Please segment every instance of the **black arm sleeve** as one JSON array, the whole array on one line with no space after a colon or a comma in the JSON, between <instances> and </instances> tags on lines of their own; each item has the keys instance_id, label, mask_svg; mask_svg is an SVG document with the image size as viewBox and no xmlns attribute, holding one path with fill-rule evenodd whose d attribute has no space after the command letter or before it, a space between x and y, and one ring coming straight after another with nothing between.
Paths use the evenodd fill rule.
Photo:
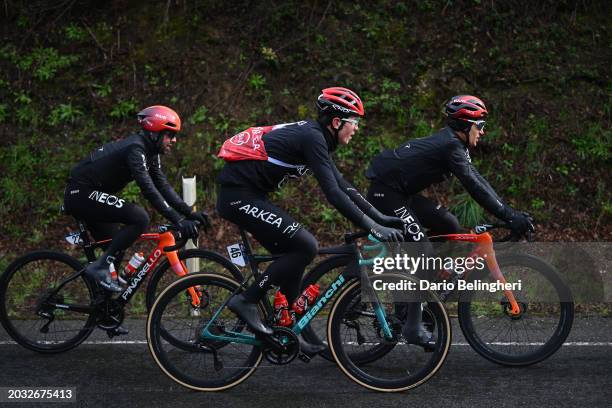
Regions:
<instances>
[{"instance_id":1,"label":"black arm sleeve","mask_svg":"<svg viewBox=\"0 0 612 408\"><path fill-rule=\"evenodd\" d=\"M447 162L450 170L460 181L471 196L486 210L502 220L507 220L511 215L511 209L506 205L503 202L485 179L480 174L466 157L465 152L460 149L452 149L449 154Z\"/></svg>"},{"instance_id":2,"label":"black arm sleeve","mask_svg":"<svg viewBox=\"0 0 612 408\"><path fill-rule=\"evenodd\" d=\"M173 208L181 214L187 216L191 213L191 209L174 190L167 180L167 179L161 168L160 156L157 155L152 162L149 173L156 187L161 194L170 205Z\"/></svg>"},{"instance_id":3,"label":"black arm sleeve","mask_svg":"<svg viewBox=\"0 0 612 408\"><path fill-rule=\"evenodd\" d=\"M305 144L304 155L310 168L311 168L325 195L327 200L344 216L356 225L369 230L375 225L374 221L360 210L343 189L341 189L334 173L334 166L327 150L327 147L322 136L319 138L313 137Z\"/></svg>"},{"instance_id":4,"label":"black arm sleeve","mask_svg":"<svg viewBox=\"0 0 612 408\"><path fill-rule=\"evenodd\" d=\"M358 208L375 221L380 223L380 222L384 215L380 212L350 183L344 178L337 168L333 160L331 163L335 178L339 186Z\"/></svg>"},{"instance_id":5,"label":"black arm sleeve","mask_svg":"<svg viewBox=\"0 0 612 408\"><path fill-rule=\"evenodd\" d=\"M145 151L141 148L136 146L127 153L127 159L128 167L135 181L139 187L142 193L145 197L153 206L156 210L173 223L178 223L181 218L179 214L170 207L156 187L148 171Z\"/></svg>"}]
</instances>

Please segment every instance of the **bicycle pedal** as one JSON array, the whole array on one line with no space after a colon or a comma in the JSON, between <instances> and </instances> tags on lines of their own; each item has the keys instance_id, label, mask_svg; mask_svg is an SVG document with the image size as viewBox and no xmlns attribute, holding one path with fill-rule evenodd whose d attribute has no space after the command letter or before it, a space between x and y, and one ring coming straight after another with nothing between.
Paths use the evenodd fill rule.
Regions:
<instances>
[{"instance_id":1,"label":"bicycle pedal","mask_svg":"<svg viewBox=\"0 0 612 408\"><path fill-rule=\"evenodd\" d=\"M109 337L110 338L121 335L125 335L129 334L129 330L122 327L118 327L116 328L107 330L107 334Z\"/></svg>"},{"instance_id":2,"label":"bicycle pedal","mask_svg":"<svg viewBox=\"0 0 612 408\"><path fill-rule=\"evenodd\" d=\"M423 350L427 353L433 352L435 349L435 342L428 342L423 344L422 343Z\"/></svg>"},{"instance_id":3,"label":"bicycle pedal","mask_svg":"<svg viewBox=\"0 0 612 408\"><path fill-rule=\"evenodd\" d=\"M306 363L310 363L310 362L312 359L312 357L307 355L303 353L299 353L298 357L302 362Z\"/></svg>"}]
</instances>

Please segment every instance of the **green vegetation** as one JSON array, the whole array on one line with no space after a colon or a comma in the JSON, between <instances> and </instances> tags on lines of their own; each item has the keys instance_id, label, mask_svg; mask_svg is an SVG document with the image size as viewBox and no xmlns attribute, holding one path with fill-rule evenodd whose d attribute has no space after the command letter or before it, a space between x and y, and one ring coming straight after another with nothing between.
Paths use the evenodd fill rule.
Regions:
<instances>
[{"instance_id":1,"label":"green vegetation","mask_svg":"<svg viewBox=\"0 0 612 408\"><path fill-rule=\"evenodd\" d=\"M424 137L442 125L441 105L447 97L467 92L482 96L491 112L482 144L470 154L477 168L510 205L536 214L541 239L609 239L611 235L612 199L610 191L610 114L612 83L609 78L609 51L610 26L606 2L543 1L539 2L422 1L415 3L387 0L378 2L346 1L327 3L292 1L276 3L238 1L227 4L212 1L171 3L169 8L140 0L110 6L84 1L51 8L21 0L7 3L2 16L6 35L0 48L0 218L0 256L33 247L54 246L71 220L57 213L70 167L98 145L124 136L136 129L134 114L144 106L166 103L182 114L184 131L174 155L164 158L165 172L178 185L180 175L198 175L200 197L199 208L213 209L215 196L214 180L224 162L214 157L224 139L249 126L292 121L314 117L313 101L323 86L342 85L356 89L365 100L367 116L350 145L336 151L339 169L363 191L368 187L363 173L370 159L382 148L395 146L409 138ZM328 205L311 177L276 194L273 199L311 229L323 244L335 242L350 225ZM489 217L464 192L462 185L455 182L436 188L437 197L456 212L466 227ZM220 241L234 239L234 229L216 218ZM133 183L122 194L147 206ZM223 243L210 239L208 245L221 251Z\"/></svg>"}]
</instances>

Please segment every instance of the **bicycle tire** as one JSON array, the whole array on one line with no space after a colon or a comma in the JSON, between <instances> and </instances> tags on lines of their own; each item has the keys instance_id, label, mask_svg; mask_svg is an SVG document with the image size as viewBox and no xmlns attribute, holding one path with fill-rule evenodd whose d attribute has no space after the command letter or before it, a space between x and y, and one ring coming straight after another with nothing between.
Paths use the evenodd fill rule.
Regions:
<instances>
[{"instance_id":1,"label":"bicycle tire","mask_svg":"<svg viewBox=\"0 0 612 408\"><path fill-rule=\"evenodd\" d=\"M418 354L420 347L406 344L396 340L392 351L397 353L386 352L384 357L367 365L363 365L352 360L350 356L354 353L346 349L355 346L355 342L345 340L342 335L341 327L346 325L344 320L350 315L360 314L365 315L361 311L355 312L354 306L361 303L361 283L358 279L346 284L346 288L339 293L331 310L327 325L330 350L332 355L344 374L358 384L372 390L383 392L401 392L421 385L433 376L442 366L448 354L451 343L451 328L449 319L443 304L434 293L429 292L428 296L431 300L424 303L426 311L433 317L432 326L436 342L433 352L429 353L423 351ZM411 367L407 369L407 365L423 362L422 366L412 372ZM390 367L391 364L401 364L400 368ZM397 354L404 354L398 358Z\"/></svg>"},{"instance_id":2,"label":"bicycle tire","mask_svg":"<svg viewBox=\"0 0 612 408\"><path fill-rule=\"evenodd\" d=\"M326 280L333 281L343 272L346 267L352 260L352 256L340 255L327 258L319 263L306 274L302 283L302 291L311 284L319 283L323 289L324 287L323 278L327 276ZM329 349L327 338L327 332L326 325L321 323L322 318L328 314L333 302L328 302L318 314L302 331L302 335L307 342L318 345L324 345L325 349L318 354L329 362L334 362L334 359ZM366 351L351 355L352 360L361 364L366 364L380 358L391 350L386 345L380 344ZM332 270L338 270L334 274Z\"/></svg>"},{"instance_id":3,"label":"bicycle tire","mask_svg":"<svg viewBox=\"0 0 612 408\"><path fill-rule=\"evenodd\" d=\"M188 259L192 259L197 258L201 260L198 264L200 268L207 265L211 262L219 265L223 273L216 271L206 270L206 273L225 274L229 275L240 282L244 279L239 269L230 261L221 255L213 251L196 248L194 249L181 250L178 253L179 260L184 261ZM165 286L169 284L160 283L164 277L169 277L168 279L176 280L177 278L174 272L170 270L171 268L169 261L166 257L153 271L146 290L146 304L147 310L150 310L156 298L161 292Z\"/></svg>"},{"instance_id":4,"label":"bicycle tire","mask_svg":"<svg viewBox=\"0 0 612 408\"><path fill-rule=\"evenodd\" d=\"M68 317L77 316L64 309L56 308L52 310L54 319L48 326L58 327L62 330L43 333L44 327L43 320L50 320L36 314L42 296L64 278L84 267L77 259L64 253L53 251L34 251L17 259L10 264L0 278L0 321L7 332L18 344L30 350L47 354L64 352L77 346L89 336L96 326L96 312L80 314L87 317L83 320L72 321L65 319L56 319L64 316ZM91 305L94 294L93 283L83 275L70 282L55 295L61 298L63 304L74 300L74 304L84 304ZM71 333L75 334L60 340L61 333ZM33 338L37 326L41 338ZM24 290L32 294L13 293L19 289ZM31 334L24 333L29 326ZM19 306L19 302L23 302L23 306ZM35 324L31 324L33 316ZM37 288L38 284L45 287Z\"/></svg>"},{"instance_id":5,"label":"bicycle tire","mask_svg":"<svg viewBox=\"0 0 612 408\"><path fill-rule=\"evenodd\" d=\"M212 373L202 366L211 365L211 369L217 372L225 370L225 366L217 369L212 353L205 352L198 348L198 340L192 337L208 322L203 314L211 315L218 310L211 304L217 300L219 307L240 284L228 276L212 274L193 274L179 279L168 286L156 299L147 319L147 338L149 349L156 363L164 373L174 381L183 386L198 391L219 391L231 388L246 380L255 370L262 360L263 354L261 348L254 346L228 342L224 347L217 349L217 352L224 352L227 356L223 360L226 365L228 355L235 349L239 358L246 358L246 361L230 365L229 369L236 369L236 371L216 379L210 379L205 376ZM172 301L190 287L203 286L208 288L208 306L197 320L196 328L188 327L187 334L193 338L191 349L187 350L182 347L172 350L172 343L164 342L163 327L180 327L178 323L170 324L171 320L184 321L186 317L181 309L182 300L177 300L177 313L172 315ZM230 316L232 321L240 321L226 308L226 313ZM214 288L220 288L224 295L217 296ZM218 321L221 328L224 321L220 316ZM184 361L187 367L181 367ZM172 337L179 337L172 332ZM194 372L187 372L195 367ZM181 342L187 343L188 339ZM205 363L209 360L211 364Z\"/></svg>"},{"instance_id":6,"label":"bicycle tire","mask_svg":"<svg viewBox=\"0 0 612 408\"><path fill-rule=\"evenodd\" d=\"M467 341L476 352L491 362L506 366L527 366L538 363L552 356L562 345L571 331L574 315L574 305L570 289L566 286L553 266L534 256L523 254L503 254L497 257L500 268L507 280L520 273L524 274L523 269L513 275L512 267L527 268L532 277L529 282L534 282L532 286L540 285L538 296L543 297L542 291L554 291L559 299L558 304L550 303L544 305L539 302L527 303L521 292L515 295L526 311L520 317L514 319L503 312L504 302L474 300L474 295L485 296L483 293L463 291L459 299L458 318L461 329ZM497 328L495 337L486 337L489 330L485 325L490 320ZM485 280L488 276L487 270L482 270L474 279ZM543 316L547 309L553 317ZM522 331L525 335L526 341L520 338ZM539 332L543 335L534 340ZM551 327L546 330L545 323ZM558 314L557 318L552 314Z\"/></svg>"}]
</instances>

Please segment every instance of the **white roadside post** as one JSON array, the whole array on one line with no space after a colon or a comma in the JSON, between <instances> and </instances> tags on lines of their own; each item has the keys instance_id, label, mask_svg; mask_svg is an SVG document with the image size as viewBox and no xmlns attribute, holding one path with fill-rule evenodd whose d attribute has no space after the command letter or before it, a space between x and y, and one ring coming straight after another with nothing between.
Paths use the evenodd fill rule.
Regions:
<instances>
[{"instance_id":1,"label":"white roadside post","mask_svg":"<svg viewBox=\"0 0 612 408\"><path fill-rule=\"evenodd\" d=\"M196 199L196 176L189 178L182 177L182 181L183 195L183 199L187 205L191 206L195 205ZM196 258L192 259L187 259L187 268L190 273L199 272L199 264ZM191 249L197 247L193 244L193 240L189 240L186 245L186 249ZM194 207L193 212L197 209Z\"/></svg>"}]
</instances>

